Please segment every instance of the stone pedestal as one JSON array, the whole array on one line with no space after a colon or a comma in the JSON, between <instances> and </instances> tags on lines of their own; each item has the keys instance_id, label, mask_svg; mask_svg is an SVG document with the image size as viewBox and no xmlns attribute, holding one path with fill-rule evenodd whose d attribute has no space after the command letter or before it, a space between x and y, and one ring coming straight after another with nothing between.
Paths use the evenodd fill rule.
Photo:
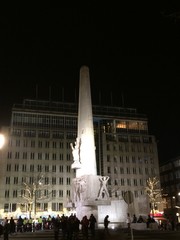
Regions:
<instances>
[{"instance_id":1,"label":"stone pedestal","mask_svg":"<svg viewBox=\"0 0 180 240\"><path fill-rule=\"evenodd\" d=\"M72 185L73 193L73 201L74 205L76 208L76 214L79 219L82 219L83 216L86 215L89 217L92 212L95 216L97 216L98 208L99 205L110 205L111 203L109 199L109 196L107 188L107 183L109 178L108 176L90 175L86 175L73 179L73 187Z\"/></svg>"}]
</instances>

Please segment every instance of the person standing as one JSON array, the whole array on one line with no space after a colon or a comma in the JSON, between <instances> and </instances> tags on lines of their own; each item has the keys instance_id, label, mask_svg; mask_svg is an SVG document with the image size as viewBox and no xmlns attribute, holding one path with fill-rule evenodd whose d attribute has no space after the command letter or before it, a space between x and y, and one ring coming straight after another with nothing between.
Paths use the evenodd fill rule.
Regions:
<instances>
[{"instance_id":1,"label":"person standing","mask_svg":"<svg viewBox=\"0 0 180 240\"><path fill-rule=\"evenodd\" d=\"M3 228L4 238L4 240L9 240L10 228L10 223L7 221L9 220L7 220Z\"/></svg>"},{"instance_id":2,"label":"person standing","mask_svg":"<svg viewBox=\"0 0 180 240\"><path fill-rule=\"evenodd\" d=\"M92 214L91 213L89 220L89 226L92 238L93 237L95 236L95 231L96 221L97 223L95 216Z\"/></svg>"},{"instance_id":3,"label":"person standing","mask_svg":"<svg viewBox=\"0 0 180 240\"><path fill-rule=\"evenodd\" d=\"M109 234L109 232L108 227L110 222L109 219L109 215L106 215L104 219L104 224L105 232Z\"/></svg>"},{"instance_id":4,"label":"person standing","mask_svg":"<svg viewBox=\"0 0 180 240\"><path fill-rule=\"evenodd\" d=\"M127 228L130 229L130 224L131 222L130 215L131 214L127 213L127 218L126 222L127 224Z\"/></svg>"},{"instance_id":5,"label":"person standing","mask_svg":"<svg viewBox=\"0 0 180 240\"><path fill-rule=\"evenodd\" d=\"M80 223L81 223L82 227L81 227L83 238L85 240L89 239L88 238L88 234L89 220L86 215L84 216L83 217Z\"/></svg>"},{"instance_id":6,"label":"person standing","mask_svg":"<svg viewBox=\"0 0 180 240\"><path fill-rule=\"evenodd\" d=\"M15 232L15 222L12 216L10 219L10 234L14 234Z\"/></svg>"}]
</instances>

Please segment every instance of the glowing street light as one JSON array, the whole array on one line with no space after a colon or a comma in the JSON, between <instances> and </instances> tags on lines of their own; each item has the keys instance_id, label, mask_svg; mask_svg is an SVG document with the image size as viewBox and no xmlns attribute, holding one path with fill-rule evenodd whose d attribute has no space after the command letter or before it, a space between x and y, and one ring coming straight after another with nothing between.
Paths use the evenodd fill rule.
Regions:
<instances>
[{"instance_id":1,"label":"glowing street light","mask_svg":"<svg viewBox=\"0 0 180 240\"><path fill-rule=\"evenodd\" d=\"M0 134L0 149L2 149L2 147L3 147L5 142L5 138L3 134Z\"/></svg>"}]
</instances>

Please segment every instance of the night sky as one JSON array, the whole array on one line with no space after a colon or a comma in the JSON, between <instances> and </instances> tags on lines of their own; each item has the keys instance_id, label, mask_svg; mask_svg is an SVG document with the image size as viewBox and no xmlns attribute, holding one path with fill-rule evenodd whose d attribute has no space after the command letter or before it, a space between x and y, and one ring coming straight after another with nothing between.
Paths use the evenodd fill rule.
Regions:
<instances>
[{"instance_id":1,"label":"night sky","mask_svg":"<svg viewBox=\"0 0 180 240\"><path fill-rule=\"evenodd\" d=\"M74 102L77 98L79 86L79 73L81 65L88 65L90 72L92 99L93 104L103 104L136 108L139 113L146 114L149 120L149 133L155 135L158 143L159 161L163 162L180 155L180 89L179 85L180 73L180 13L173 4L158 6L151 8L147 6L116 7L106 6L99 8L86 5L80 8L41 8L35 10L28 8L1 9L0 18L1 41L0 51L0 126L10 124L11 108L14 103L21 103L26 98L34 99L38 94L38 98L45 100L51 99L56 101L64 99L69 102Z\"/></svg>"}]
</instances>

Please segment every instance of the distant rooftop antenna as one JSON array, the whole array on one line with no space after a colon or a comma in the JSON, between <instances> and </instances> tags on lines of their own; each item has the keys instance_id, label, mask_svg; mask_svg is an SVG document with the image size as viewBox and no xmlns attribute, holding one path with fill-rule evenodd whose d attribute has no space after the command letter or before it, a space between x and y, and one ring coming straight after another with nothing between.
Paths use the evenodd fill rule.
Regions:
<instances>
[{"instance_id":1,"label":"distant rooftop antenna","mask_svg":"<svg viewBox=\"0 0 180 240\"><path fill-rule=\"evenodd\" d=\"M64 103L64 88L62 88L62 100Z\"/></svg>"},{"instance_id":2,"label":"distant rooftop antenna","mask_svg":"<svg viewBox=\"0 0 180 240\"><path fill-rule=\"evenodd\" d=\"M122 107L124 107L124 96L122 91L121 95L122 101Z\"/></svg>"},{"instance_id":3,"label":"distant rooftop antenna","mask_svg":"<svg viewBox=\"0 0 180 240\"><path fill-rule=\"evenodd\" d=\"M101 90L99 93L99 105L101 105Z\"/></svg>"},{"instance_id":4,"label":"distant rooftop antenna","mask_svg":"<svg viewBox=\"0 0 180 240\"><path fill-rule=\"evenodd\" d=\"M38 97L38 85L36 83L36 94L35 92L36 95L35 96L37 101Z\"/></svg>"},{"instance_id":5,"label":"distant rooftop antenna","mask_svg":"<svg viewBox=\"0 0 180 240\"><path fill-rule=\"evenodd\" d=\"M111 101L111 105L113 105L113 99L112 92L110 93Z\"/></svg>"},{"instance_id":6,"label":"distant rooftop antenna","mask_svg":"<svg viewBox=\"0 0 180 240\"><path fill-rule=\"evenodd\" d=\"M51 101L51 86L49 86L49 101Z\"/></svg>"}]
</instances>

